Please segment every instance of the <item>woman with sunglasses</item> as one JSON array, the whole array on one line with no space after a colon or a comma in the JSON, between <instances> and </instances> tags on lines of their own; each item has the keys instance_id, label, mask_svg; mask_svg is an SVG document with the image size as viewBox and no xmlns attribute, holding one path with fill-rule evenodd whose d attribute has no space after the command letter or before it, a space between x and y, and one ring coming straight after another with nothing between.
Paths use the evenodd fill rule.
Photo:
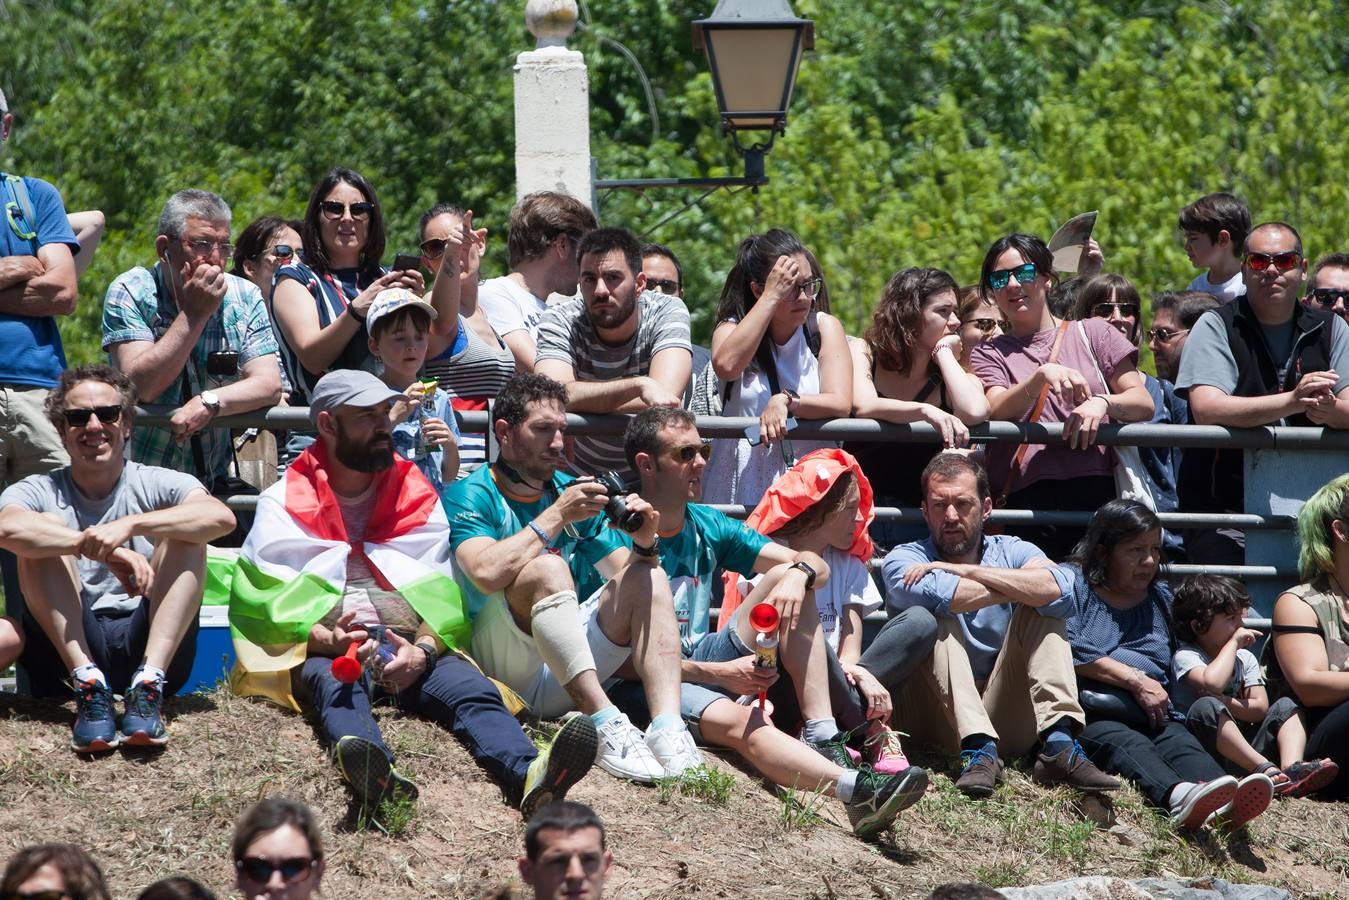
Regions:
<instances>
[{"instance_id":1,"label":"woman with sunglasses","mask_svg":"<svg viewBox=\"0 0 1349 900\"><path fill-rule=\"evenodd\" d=\"M376 295L385 288L404 287L420 295L425 287L421 273L413 269L388 272L380 263L385 247L384 219L374 189L358 172L336 166L323 177L311 194L302 227L303 263L296 259L276 270L273 291L268 303L287 375L293 388L291 403L304 404L320 375L333 368L365 369L378 375L380 365L368 347L365 316Z\"/></svg>"},{"instance_id":2,"label":"woman with sunglasses","mask_svg":"<svg viewBox=\"0 0 1349 900\"><path fill-rule=\"evenodd\" d=\"M273 215L266 215L254 220L240 234L235 243L231 274L252 281L259 289L265 300L270 298L273 287L273 277L278 269L297 260L301 245L300 232L303 226L298 220L289 220Z\"/></svg>"},{"instance_id":3,"label":"woman with sunglasses","mask_svg":"<svg viewBox=\"0 0 1349 900\"><path fill-rule=\"evenodd\" d=\"M723 415L757 417L760 421L741 439L716 440L703 482L707 502L755 504L768 488L799 456L818 448L838 445L825 441L792 441L788 434L788 418L827 418L848 416L852 405L852 368L845 333L837 319L814 306L824 280L813 274L810 259L798 237L780 228L744 238L722 291L712 341L712 367L719 381L730 385L722 388Z\"/></svg>"},{"instance_id":4,"label":"woman with sunglasses","mask_svg":"<svg viewBox=\"0 0 1349 900\"><path fill-rule=\"evenodd\" d=\"M490 323L485 311L478 303L478 278L487 229L471 229L472 214L448 203L438 203L422 216L420 232L423 268L436 274L431 294L426 298L434 304L434 293L441 285L440 272L446 258L466 236L467 243L458 275L458 329L445 339L440 350L431 344L422 371L423 377L436 379L456 410L486 410L488 402L498 394L516 371L514 354ZM459 478L464 477L486 461L486 439L484 434L461 433Z\"/></svg>"},{"instance_id":5,"label":"woman with sunglasses","mask_svg":"<svg viewBox=\"0 0 1349 900\"><path fill-rule=\"evenodd\" d=\"M879 506L917 507L923 502L916 474L941 450L969 446L969 426L986 421L990 410L979 380L960 367L956 281L946 272L931 268L908 268L895 273L886 284L864 339L851 341L853 377L853 415L901 424L924 422L936 428L942 442L849 441L845 445L869 475ZM896 544L926 537L927 527L879 522L872 532L884 553Z\"/></svg>"},{"instance_id":6,"label":"woman with sunglasses","mask_svg":"<svg viewBox=\"0 0 1349 900\"><path fill-rule=\"evenodd\" d=\"M993 301L985 298L976 284L960 288L956 313L960 323L958 334L961 340L960 365L966 371L971 373L970 354L975 346L1000 336L1004 333L1006 324L1001 312Z\"/></svg>"},{"instance_id":7,"label":"woman with sunglasses","mask_svg":"<svg viewBox=\"0 0 1349 900\"><path fill-rule=\"evenodd\" d=\"M302 803L286 799L270 797L259 802L245 812L236 825L232 843L232 852L238 887L242 896L251 900L306 900L319 891L324 868L322 840L312 812Z\"/></svg>"},{"instance_id":8,"label":"woman with sunglasses","mask_svg":"<svg viewBox=\"0 0 1349 900\"><path fill-rule=\"evenodd\" d=\"M0 884L0 897L28 900L111 900L101 870L89 854L75 845L50 843L28 846L18 851L8 860Z\"/></svg>"},{"instance_id":9,"label":"woman with sunglasses","mask_svg":"<svg viewBox=\"0 0 1349 900\"><path fill-rule=\"evenodd\" d=\"M1017 233L996 240L984 257L980 282L982 294L995 302L1010 325L1011 332L974 348L970 356L973 370L983 383L993 419L1064 424L1064 441L1045 445L1000 443L990 446L988 470L1000 505L1031 510L1093 510L1115 496L1112 452L1095 442L1099 425L1106 421L1127 422L1148 421L1155 408L1137 368L1138 348L1103 320L1093 318L1075 323L1057 319L1047 305L1048 292L1058 281L1051 252L1039 237ZM1037 544L1051 559L1060 559L1072 549L1078 529L1049 526L1017 528L1016 534Z\"/></svg>"}]
</instances>

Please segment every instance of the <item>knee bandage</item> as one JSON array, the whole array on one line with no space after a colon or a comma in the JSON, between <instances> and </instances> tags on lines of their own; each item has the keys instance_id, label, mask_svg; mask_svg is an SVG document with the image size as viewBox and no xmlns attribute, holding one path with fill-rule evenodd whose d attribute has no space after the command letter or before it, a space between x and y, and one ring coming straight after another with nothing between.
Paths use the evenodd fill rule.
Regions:
<instances>
[{"instance_id":1,"label":"knee bandage","mask_svg":"<svg viewBox=\"0 0 1349 900\"><path fill-rule=\"evenodd\" d=\"M596 668L581 620L578 600L574 591L562 591L544 598L534 604L531 613L531 625L534 639L540 655L551 671L561 684L566 685L583 672Z\"/></svg>"}]
</instances>

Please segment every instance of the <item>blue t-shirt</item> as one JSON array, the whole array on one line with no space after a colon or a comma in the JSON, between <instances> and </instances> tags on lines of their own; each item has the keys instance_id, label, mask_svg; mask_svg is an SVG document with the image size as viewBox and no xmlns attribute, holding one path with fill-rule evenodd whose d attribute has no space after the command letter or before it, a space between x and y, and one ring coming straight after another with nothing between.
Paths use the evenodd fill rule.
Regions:
<instances>
[{"instance_id":1,"label":"blue t-shirt","mask_svg":"<svg viewBox=\"0 0 1349 900\"><path fill-rule=\"evenodd\" d=\"M490 466L483 466L446 488L442 500L451 528L450 541L453 552L465 541L480 537L503 540L521 531L526 524L554 503L562 490L575 479L562 473L555 473L548 489L537 498L529 499L503 493ZM593 569L596 562L623 545L615 530L607 527L605 516L601 513L591 518L564 528L549 551L567 560L578 583L578 595L582 600L590 595L581 591L579 573ZM470 618L474 618L492 596L481 592L461 568L456 565L456 578L466 599Z\"/></svg>"},{"instance_id":2,"label":"blue t-shirt","mask_svg":"<svg viewBox=\"0 0 1349 900\"><path fill-rule=\"evenodd\" d=\"M1075 566L1066 566L1073 575L1072 596L1075 614L1068 620L1068 638L1072 648L1074 666L1081 666L1106 657L1137 669L1164 686L1170 686L1172 655L1170 620L1172 597L1169 585L1160 576L1152 583L1144 600L1129 609L1117 609L1104 602L1086 581L1080 569Z\"/></svg>"},{"instance_id":3,"label":"blue t-shirt","mask_svg":"<svg viewBox=\"0 0 1349 900\"><path fill-rule=\"evenodd\" d=\"M415 463L439 494L443 488L442 467L444 451L437 447L428 447L428 451L418 459L414 453L422 420L426 415L422 404L415 404L411 410L407 419L392 428L393 445L401 456ZM448 394L437 388L434 395L432 418L438 418L446 422L458 442L460 436Z\"/></svg>"},{"instance_id":4,"label":"blue t-shirt","mask_svg":"<svg viewBox=\"0 0 1349 900\"><path fill-rule=\"evenodd\" d=\"M0 382L48 388L55 387L61 373L67 366L59 331L54 316L37 317L0 313ZM23 180L28 192L36 222L27 224L36 232L35 240L23 240L10 225L8 215L0 226L0 256L36 256L34 242L38 248L51 244L66 244L74 255L80 248L69 224L61 197L56 188L41 179L24 176ZM17 201L8 182L0 183L0 206Z\"/></svg>"}]
</instances>

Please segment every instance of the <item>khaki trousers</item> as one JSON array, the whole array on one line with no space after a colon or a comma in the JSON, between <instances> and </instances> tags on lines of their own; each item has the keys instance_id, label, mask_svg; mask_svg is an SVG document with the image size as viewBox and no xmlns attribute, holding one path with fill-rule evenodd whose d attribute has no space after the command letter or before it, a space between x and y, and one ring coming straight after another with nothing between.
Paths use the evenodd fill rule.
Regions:
<instances>
[{"instance_id":1,"label":"khaki trousers","mask_svg":"<svg viewBox=\"0 0 1349 900\"><path fill-rule=\"evenodd\" d=\"M1086 719L1077 697L1076 679L1064 619L1040 615L1034 608L1017 605L992 672L982 690L973 675L962 633L954 618L938 618L938 635L929 666L920 668L897 692L894 714L899 728L918 740L955 753L963 739L973 734L986 734L998 740L1000 753L1005 758L1024 755L1035 747L1040 733L1065 716L1083 727Z\"/></svg>"}]
</instances>

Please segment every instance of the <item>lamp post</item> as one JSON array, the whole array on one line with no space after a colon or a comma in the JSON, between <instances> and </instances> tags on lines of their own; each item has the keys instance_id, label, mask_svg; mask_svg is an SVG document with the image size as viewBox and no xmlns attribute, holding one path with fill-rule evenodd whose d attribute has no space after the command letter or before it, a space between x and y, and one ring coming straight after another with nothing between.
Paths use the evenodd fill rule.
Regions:
<instances>
[{"instance_id":1,"label":"lamp post","mask_svg":"<svg viewBox=\"0 0 1349 900\"><path fill-rule=\"evenodd\" d=\"M777 134L785 132L787 116L802 54L814 48L814 22L797 17L787 0L719 0L711 16L692 23L694 48L706 52L724 134L729 133L737 150L744 157L743 177L628 179L596 180L595 188L641 190L658 187L707 188L749 187L755 190L768 182L763 161ZM741 140L741 132L767 135L746 147Z\"/></svg>"}]
</instances>

